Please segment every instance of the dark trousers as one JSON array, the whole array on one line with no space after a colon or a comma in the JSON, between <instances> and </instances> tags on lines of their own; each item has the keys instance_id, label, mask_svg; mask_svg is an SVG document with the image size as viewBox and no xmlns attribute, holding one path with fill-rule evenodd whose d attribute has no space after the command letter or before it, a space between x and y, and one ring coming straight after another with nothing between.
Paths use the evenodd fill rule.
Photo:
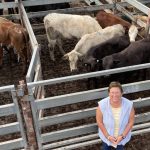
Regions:
<instances>
[{"instance_id":1,"label":"dark trousers","mask_svg":"<svg viewBox=\"0 0 150 150\"><path fill-rule=\"evenodd\" d=\"M108 146L106 143L102 142L102 150L123 150L123 145L119 145L115 148L111 146Z\"/></svg>"}]
</instances>

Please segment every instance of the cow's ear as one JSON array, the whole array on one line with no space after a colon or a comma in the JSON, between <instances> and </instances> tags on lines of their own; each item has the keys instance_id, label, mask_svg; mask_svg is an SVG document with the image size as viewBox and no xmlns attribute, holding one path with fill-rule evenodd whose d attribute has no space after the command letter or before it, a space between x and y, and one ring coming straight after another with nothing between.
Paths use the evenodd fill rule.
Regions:
<instances>
[{"instance_id":1,"label":"cow's ear","mask_svg":"<svg viewBox=\"0 0 150 150\"><path fill-rule=\"evenodd\" d=\"M119 63L121 61L119 60L114 60L113 62L115 65Z\"/></svg>"},{"instance_id":2,"label":"cow's ear","mask_svg":"<svg viewBox=\"0 0 150 150\"><path fill-rule=\"evenodd\" d=\"M66 54L61 58L64 60L68 60L69 58L68 54Z\"/></svg>"}]
</instances>

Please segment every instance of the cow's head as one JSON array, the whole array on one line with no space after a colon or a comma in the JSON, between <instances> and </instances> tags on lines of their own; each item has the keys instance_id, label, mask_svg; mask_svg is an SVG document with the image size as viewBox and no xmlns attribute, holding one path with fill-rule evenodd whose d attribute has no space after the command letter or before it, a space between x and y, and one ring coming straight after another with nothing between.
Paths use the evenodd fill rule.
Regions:
<instances>
[{"instance_id":1,"label":"cow's head","mask_svg":"<svg viewBox=\"0 0 150 150\"><path fill-rule=\"evenodd\" d=\"M129 29L128 33L130 40L130 42L134 42L136 38L138 33L138 29L135 25L131 25Z\"/></svg>"},{"instance_id":2,"label":"cow's head","mask_svg":"<svg viewBox=\"0 0 150 150\"><path fill-rule=\"evenodd\" d=\"M117 68L119 63L120 63L120 59L112 57L114 56L112 55L111 55L104 57L102 60L102 65L104 70L109 69Z\"/></svg>"},{"instance_id":3,"label":"cow's head","mask_svg":"<svg viewBox=\"0 0 150 150\"><path fill-rule=\"evenodd\" d=\"M101 60L99 60L91 56L92 57L87 57L83 59L84 65L85 66L87 71L95 71L100 70L99 66L101 65Z\"/></svg>"},{"instance_id":4,"label":"cow's head","mask_svg":"<svg viewBox=\"0 0 150 150\"><path fill-rule=\"evenodd\" d=\"M75 51L72 51L68 53L63 56L63 59L65 59L69 60L70 68L71 72L77 70L77 62L79 58L80 56L81 58L81 54Z\"/></svg>"}]
</instances>

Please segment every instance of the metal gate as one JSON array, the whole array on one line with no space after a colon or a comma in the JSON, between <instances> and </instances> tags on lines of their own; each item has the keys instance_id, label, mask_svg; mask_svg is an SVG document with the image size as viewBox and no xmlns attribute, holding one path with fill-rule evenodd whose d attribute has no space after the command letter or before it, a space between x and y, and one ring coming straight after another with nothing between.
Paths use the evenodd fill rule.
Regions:
<instances>
[{"instance_id":1,"label":"metal gate","mask_svg":"<svg viewBox=\"0 0 150 150\"><path fill-rule=\"evenodd\" d=\"M12 103L0 106L0 117L8 117L10 115L16 115L18 121L14 122L1 125L0 126L0 135L2 136L10 134L18 133L18 131L21 135L21 137L19 138L14 139L9 141L5 141L0 143L0 149L3 150L10 150L19 148L26 149L27 145L27 141L24 129L23 122L21 114L19 107L17 95L16 90L14 86L15 85L12 85L8 86L0 87L0 93L7 92L11 95L12 99Z\"/></svg>"},{"instance_id":2,"label":"metal gate","mask_svg":"<svg viewBox=\"0 0 150 150\"><path fill-rule=\"evenodd\" d=\"M100 142L97 133L97 126L95 123L66 129L53 132L49 132L42 134L41 131L42 127L50 126L55 124L64 123L90 117L94 117L96 108L84 109L56 115L41 117L40 112L45 109L51 108L88 101L92 101L96 99L101 99L107 95L107 88L93 90L74 93L70 94L44 98L44 86L59 83L68 82L81 79L100 76L129 71L133 70L137 70L146 68L150 68L150 63L134 66L120 68L90 73L71 76L46 80L42 80L41 66L39 53L40 47L36 40L36 39L29 21L29 17L33 16L34 14L27 15L24 8L24 5L28 6L30 4L27 2L19 3L13 5L18 7L22 13L21 18L29 33L31 43L32 51L32 57L28 72L26 77L27 85L23 83L18 91L13 85L0 88L0 92L4 92L9 91L12 95L13 103L5 105L0 106L0 117L7 116L13 114L17 114L17 122L0 126L0 135L6 135L12 133L20 132L21 138L13 140L0 143L0 149L4 150L21 148L26 150L28 144L26 136L29 136L25 131L21 114L19 107L18 101L21 97L30 105L32 113L31 119L33 119L34 131L36 135L33 140L37 140L38 148L39 150L50 149L74 149L85 146L94 144ZM136 121L133 130L134 135L143 133L150 132L150 112L136 115ZM123 86L125 93L133 93L146 90L150 90L150 80L134 83L128 84ZM150 106L150 97L144 97L146 98L134 100L135 108L141 108L146 106ZM112 4L96 7L94 8L98 9L111 8L114 6ZM144 8L140 4L134 1L137 8ZM141 10L147 14L148 14L148 8L143 9ZM25 121L25 126L27 127L31 125L31 124ZM121 9L121 5L115 5L120 9ZM66 1L57 0L57 3ZM42 5L44 0L39 0ZM133 0L128 0L129 4ZM31 1L31 5L36 3ZM24 90L27 90L27 93L25 94ZM54 1L52 1L48 3L54 3ZM73 12L77 10L69 10ZM45 0L44 2L47 3L49 2ZM77 9L78 12L82 10Z\"/></svg>"}]
</instances>

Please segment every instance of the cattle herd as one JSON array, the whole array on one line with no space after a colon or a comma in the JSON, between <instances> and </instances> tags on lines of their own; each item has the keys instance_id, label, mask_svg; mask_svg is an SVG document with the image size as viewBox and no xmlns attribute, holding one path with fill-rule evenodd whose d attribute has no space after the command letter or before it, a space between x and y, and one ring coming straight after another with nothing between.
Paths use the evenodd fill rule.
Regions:
<instances>
[{"instance_id":1,"label":"cattle herd","mask_svg":"<svg viewBox=\"0 0 150 150\"><path fill-rule=\"evenodd\" d=\"M70 69L71 72L77 70L79 62L84 64L87 71L97 71L115 68L134 65L150 62L150 46L149 37L145 37L145 38L141 40L137 40L137 36L143 29L133 24L128 22L113 14L103 11L99 11L96 16L96 19L88 15L75 15L69 14L51 13L45 16L43 20L46 32L48 43L50 58L51 60L55 61L54 51L55 51L57 45L64 59L69 61ZM10 52L10 58L14 58L13 54L17 54L21 59L24 65L23 69L23 73L26 73L27 69L27 65L29 61L30 56L29 43L29 36L25 28L6 19L0 17L0 34L1 32L0 42L1 46L0 51L0 65L2 66L3 51L4 49ZM73 50L65 54L65 50L63 48L63 39L70 39L75 37L79 40Z\"/></svg>"},{"instance_id":2,"label":"cattle herd","mask_svg":"<svg viewBox=\"0 0 150 150\"><path fill-rule=\"evenodd\" d=\"M104 12L106 11L99 11L96 16L96 19L89 16L83 15L73 15L67 14L51 13L44 17L44 23L46 31L50 56L51 60L55 60L54 54L55 46L58 45L60 51L64 56L62 58L69 61L70 71L78 71L78 63L82 63L85 65L85 69L89 72L93 71L97 71L116 68L121 67L136 65L150 62L150 47L149 40L150 40L148 36L143 39L139 39L138 35L140 34L144 37L145 33L143 28L137 26L133 23L128 22L124 20L116 15L109 13ZM73 50L71 50L66 55L62 47L63 43L62 44L63 39L70 39L75 37L79 40ZM118 78L114 80L119 80Z\"/></svg>"}]
</instances>

